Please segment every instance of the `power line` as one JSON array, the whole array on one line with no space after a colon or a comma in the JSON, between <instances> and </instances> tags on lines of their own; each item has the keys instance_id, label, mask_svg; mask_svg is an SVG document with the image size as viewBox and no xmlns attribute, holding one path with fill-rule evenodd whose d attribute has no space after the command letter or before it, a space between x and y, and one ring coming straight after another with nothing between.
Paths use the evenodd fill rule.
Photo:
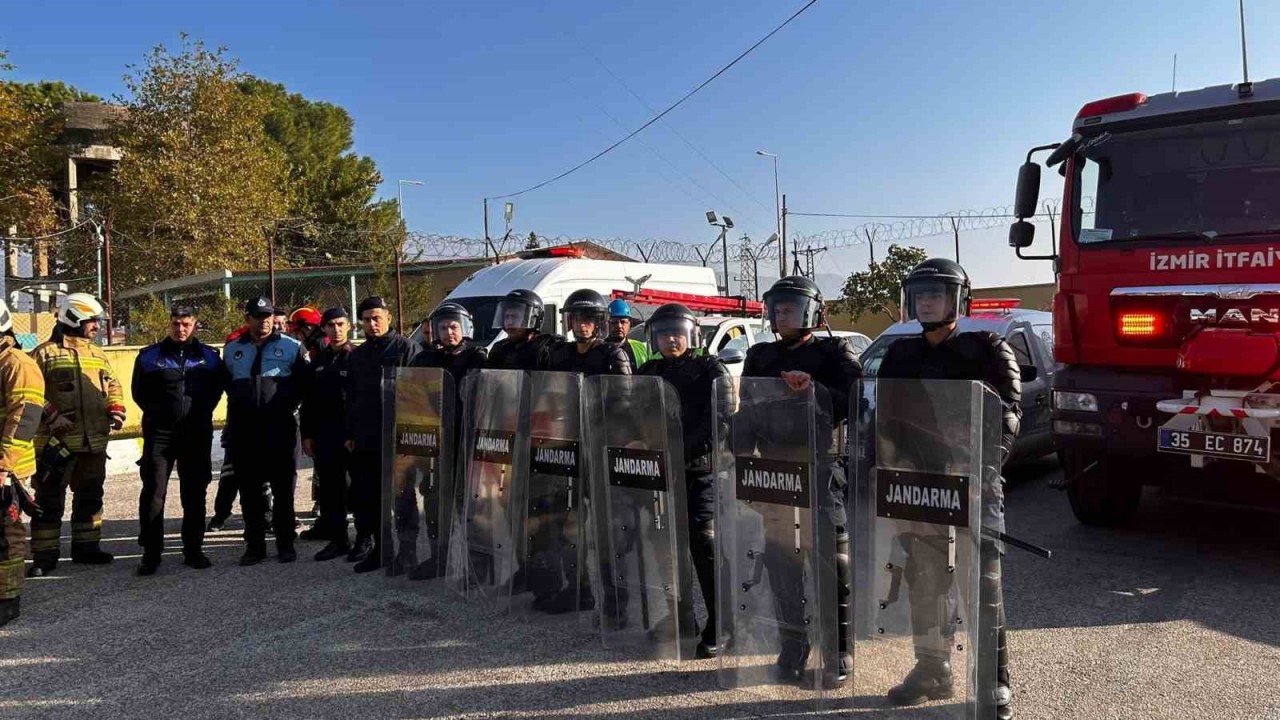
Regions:
<instances>
[{"instance_id":1,"label":"power line","mask_svg":"<svg viewBox=\"0 0 1280 720\"><path fill-rule=\"evenodd\" d=\"M490 197L486 199L501 199L519 196L546 186L564 178L607 154L654 124L681 105L735 65L778 32L788 25L817 2L817 0L810 0L785 21L703 82L660 113L632 132L590 158L556 176L525 189L516 192Z\"/></svg>"}]
</instances>

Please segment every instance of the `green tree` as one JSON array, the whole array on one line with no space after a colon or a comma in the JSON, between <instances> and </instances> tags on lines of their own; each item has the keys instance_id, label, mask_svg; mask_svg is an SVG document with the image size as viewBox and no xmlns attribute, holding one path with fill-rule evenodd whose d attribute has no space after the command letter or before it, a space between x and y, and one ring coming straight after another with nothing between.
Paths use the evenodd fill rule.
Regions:
<instances>
[{"instance_id":1,"label":"green tree","mask_svg":"<svg viewBox=\"0 0 1280 720\"><path fill-rule=\"evenodd\" d=\"M913 267L926 259L928 255L923 249L916 247L903 247L895 244L889 246L886 258L880 262L872 261L867 270L853 273L846 279L840 299L835 302L835 311L849 313L855 320L870 313L883 313L892 321L897 321L902 281Z\"/></svg>"},{"instance_id":2,"label":"green tree","mask_svg":"<svg viewBox=\"0 0 1280 720\"><path fill-rule=\"evenodd\" d=\"M53 111L54 105L26 84L0 80L0 231L16 225L20 235L35 236L48 234L56 229L58 218L51 181L56 176L57 158L53 145L61 130L60 115ZM11 70L13 66L5 62L5 53L0 50L0 72Z\"/></svg>"},{"instance_id":3,"label":"green tree","mask_svg":"<svg viewBox=\"0 0 1280 720\"><path fill-rule=\"evenodd\" d=\"M129 287L168 278L227 268L261 267L266 262L266 233L290 207L288 169L283 152L266 136L264 120L271 109L267 100L240 92L239 85L245 78L223 48L213 51L183 36L181 53L172 54L162 45L155 47L140 67L131 67L125 78L130 97L117 99L127 111L113 129L123 157L109 186L90 191L100 210L113 219L118 239L113 248L113 273L116 286Z\"/></svg>"},{"instance_id":4,"label":"green tree","mask_svg":"<svg viewBox=\"0 0 1280 720\"><path fill-rule=\"evenodd\" d=\"M60 81L40 81L33 83L12 83L15 91L20 99L34 106L43 106L53 110L59 110L63 104L69 102L101 102L101 98L94 94L84 91Z\"/></svg>"}]
</instances>

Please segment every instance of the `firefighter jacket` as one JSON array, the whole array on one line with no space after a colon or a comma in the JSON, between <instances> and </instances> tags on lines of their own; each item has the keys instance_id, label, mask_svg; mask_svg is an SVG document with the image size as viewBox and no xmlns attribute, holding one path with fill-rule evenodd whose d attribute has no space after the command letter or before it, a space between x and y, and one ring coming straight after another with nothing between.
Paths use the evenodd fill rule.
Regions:
<instances>
[{"instance_id":1,"label":"firefighter jacket","mask_svg":"<svg viewBox=\"0 0 1280 720\"><path fill-rule=\"evenodd\" d=\"M4 482L3 473L10 473L20 479L30 478L36 470L34 439L38 430L45 402L44 392L45 382L39 368L34 361L19 348L15 339L7 334L0 337L0 397L3 401L5 414L3 427L0 431L0 483Z\"/></svg>"},{"instance_id":2,"label":"firefighter jacket","mask_svg":"<svg viewBox=\"0 0 1280 720\"><path fill-rule=\"evenodd\" d=\"M167 337L162 341L146 347L139 354L135 362L131 386L132 397L143 411L142 424L144 433L154 429L172 430L182 426L197 431L208 431L212 424L212 415L223 393L223 375L222 362L216 350L193 338L186 343L179 343Z\"/></svg>"},{"instance_id":3,"label":"firefighter jacket","mask_svg":"<svg viewBox=\"0 0 1280 720\"><path fill-rule=\"evenodd\" d=\"M45 342L36 347L31 354L44 376L46 401L45 416L36 439L37 449L42 449L48 437L48 421L56 415L70 420L72 424L61 438L71 452L96 453L105 452L110 432L111 411L124 413L123 392L105 352L89 338L65 335Z\"/></svg>"}]
</instances>

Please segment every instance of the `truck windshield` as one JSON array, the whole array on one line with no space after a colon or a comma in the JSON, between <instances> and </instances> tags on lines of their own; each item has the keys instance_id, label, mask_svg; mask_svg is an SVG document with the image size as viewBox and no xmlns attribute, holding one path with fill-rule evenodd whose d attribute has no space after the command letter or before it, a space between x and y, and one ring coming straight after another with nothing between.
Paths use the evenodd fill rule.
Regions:
<instances>
[{"instance_id":1,"label":"truck windshield","mask_svg":"<svg viewBox=\"0 0 1280 720\"><path fill-rule=\"evenodd\" d=\"M1266 116L1214 121L1119 133L1087 150L1084 163L1077 162L1078 181L1073 206L1077 242L1083 245L1171 235L1193 239L1223 235L1259 233L1280 230L1280 116Z\"/></svg>"}]
</instances>

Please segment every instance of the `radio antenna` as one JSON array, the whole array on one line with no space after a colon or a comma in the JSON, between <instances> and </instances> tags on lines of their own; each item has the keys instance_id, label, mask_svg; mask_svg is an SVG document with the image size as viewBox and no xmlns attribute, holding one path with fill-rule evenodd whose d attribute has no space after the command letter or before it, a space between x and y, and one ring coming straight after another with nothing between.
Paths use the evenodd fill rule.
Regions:
<instances>
[{"instance_id":1,"label":"radio antenna","mask_svg":"<svg viewBox=\"0 0 1280 720\"><path fill-rule=\"evenodd\" d=\"M1177 63L1177 55L1176 52L1173 56L1172 71L1172 82L1171 91L1176 93L1176 85Z\"/></svg>"},{"instance_id":2,"label":"radio antenna","mask_svg":"<svg viewBox=\"0 0 1280 720\"><path fill-rule=\"evenodd\" d=\"M1244 11L1244 0L1239 0L1239 8L1241 43L1243 80L1238 89L1238 94L1242 97L1246 97L1252 94L1252 86L1249 80L1247 62L1246 25Z\"/></svg>"}]
</instances>

